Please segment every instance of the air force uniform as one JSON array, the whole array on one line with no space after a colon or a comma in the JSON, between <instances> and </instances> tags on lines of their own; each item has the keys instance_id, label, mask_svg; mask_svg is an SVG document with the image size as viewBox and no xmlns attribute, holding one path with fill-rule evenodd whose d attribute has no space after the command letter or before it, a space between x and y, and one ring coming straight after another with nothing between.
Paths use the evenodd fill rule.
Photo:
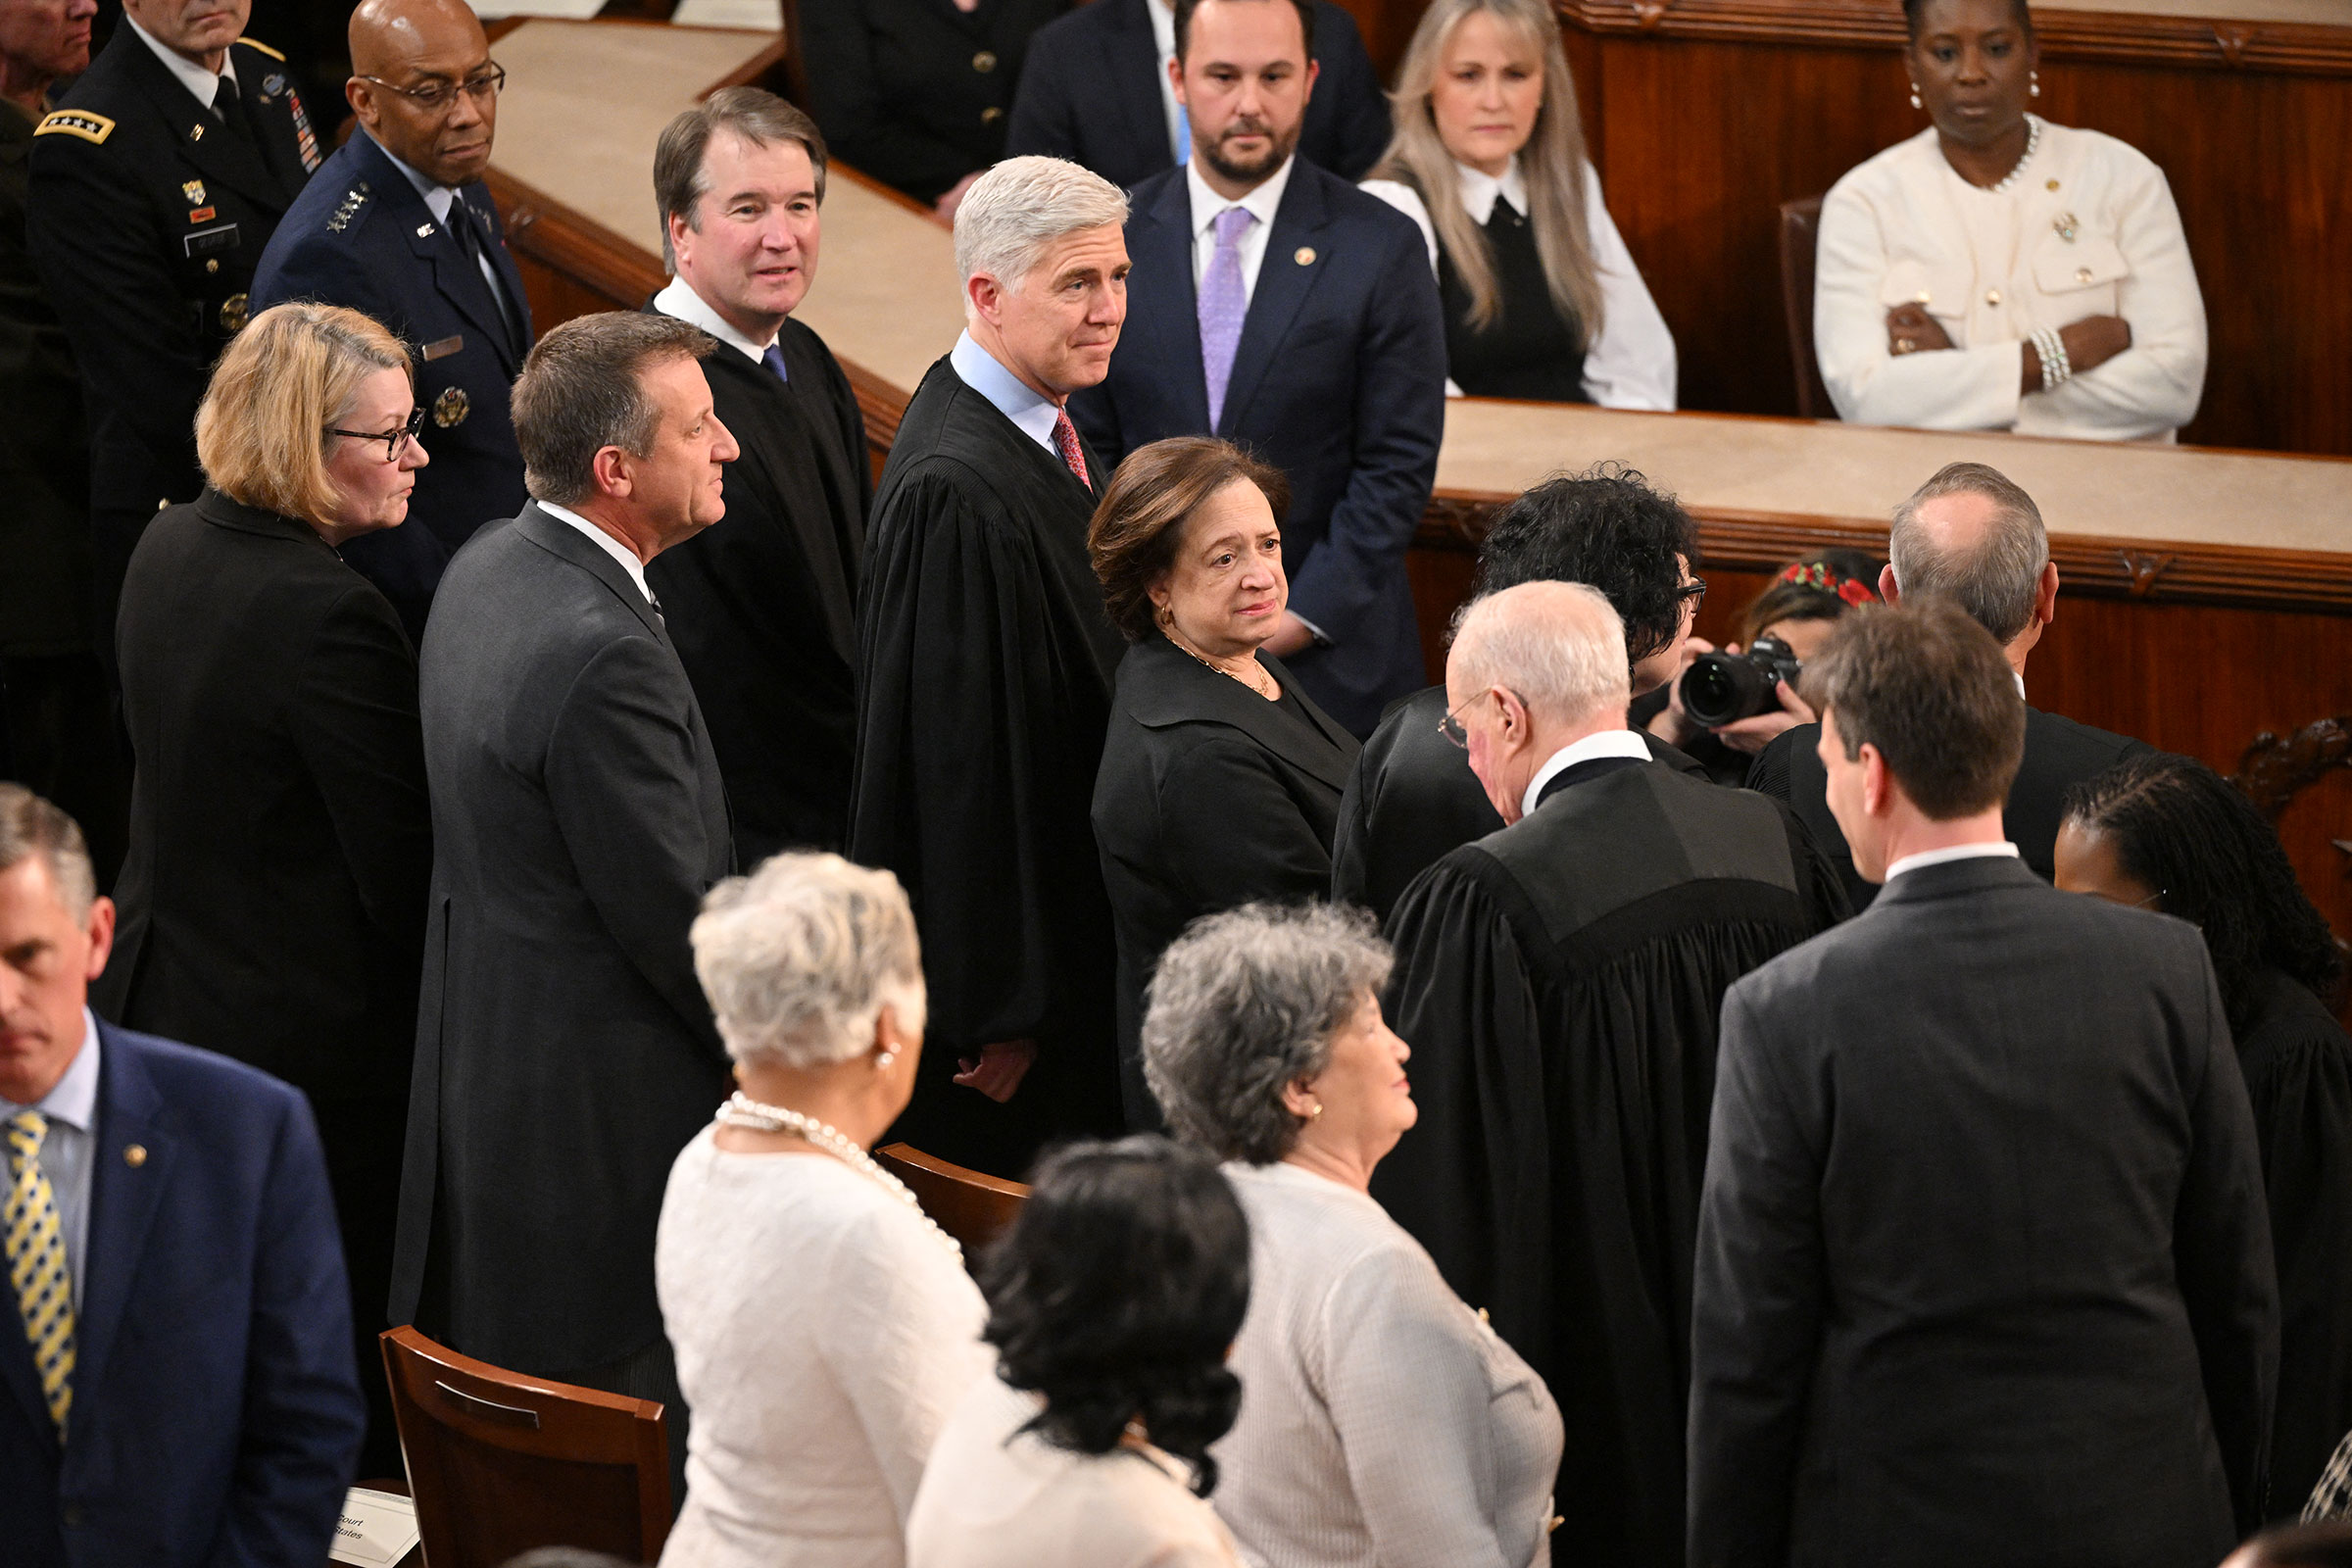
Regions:
<instances>
[{"instance_id":1,"label":"air force uniform","mask_svg":"<svg viewBox=\"0 0 2352 1568\"><path fill-rule=\"evenodd\" d=\"M126 17L89 69L36 127L29 162L28 246L71 342L87 394L92 452L91 508L104 648L111 652L113 612L128 558L147 520L165 506L194 500L203 485L194 451L193 421L215 360L248 317L252 275L274 227L321 159L317 136L282 55L247 38L232 44L218 77L150 39Z\"/></svg>"},{"instance_id":2,"label":"air force uniform","mask_svg":"<svg viewBox=\"0 0 2352 1568\"><path fill-rule=\"evenodd\" d=\"M428 416L419 437L432 461L418 472L405 526L356 539L344 548L347 561L379 584L416 639L444 564L483 521L518 514L526 501L522 466L510 414L510 389L533 341L526 296L487 189L478 181L460 189L439 186L394 158L363 129L355 131L286 215L261 260L252 294L255 310L297 298L349 307L370 315L408 342L416 356L416 400Z\"/></svg>"}]
</instances>

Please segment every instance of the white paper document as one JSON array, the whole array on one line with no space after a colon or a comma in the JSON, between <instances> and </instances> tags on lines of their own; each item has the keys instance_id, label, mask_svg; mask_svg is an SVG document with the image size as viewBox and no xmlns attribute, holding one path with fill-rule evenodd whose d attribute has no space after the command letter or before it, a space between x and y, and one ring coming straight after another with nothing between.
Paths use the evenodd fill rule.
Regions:
<instances>
[{"instance_id":1,"label":"white paper document","mask_svg":"<svg viewBox=\"0 0 2352 1568\"><path fill-rule=\"evenodd\" d=\"M673 24L773 31L782 31L781 0L679 0L670 19Z\"/></svg>"},{"instance_id":2,"label":"white paper document","mask_svg":"<svg viewBox=\"0 0 2352 1568\"><path fill-rule=\"evenodd\" d=\"M414 1505L409 1497L356 1487L348 1493L329 1556L332 1561L360 1568L392 1568L416 1546L419 1539Z\"/></svg>"}]
</instances>

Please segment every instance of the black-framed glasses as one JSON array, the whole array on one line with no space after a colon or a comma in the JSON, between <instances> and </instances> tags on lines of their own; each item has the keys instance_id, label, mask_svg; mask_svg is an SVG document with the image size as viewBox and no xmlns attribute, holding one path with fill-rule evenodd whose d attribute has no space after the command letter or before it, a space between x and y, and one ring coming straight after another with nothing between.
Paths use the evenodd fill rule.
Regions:
<instances>
[{"instance_id":1,"label":"black-framed glasses","mask_svg":"<svg viewBox=\"0 0 2352 1568\"><path fill-rule=\"evenodd\" d=\"M418 436L425 414L423 407L419 406L413 409L405 423L390 430L369 432L331 427L326 428L327 433L364 441L379 441L385 444L385 463L397 462L403 442Z\"/></svg>"},{"instance_id":2,"label":"black-framed glasses","mask_svg":"<svg viewBox=\"0 0 2352 1568\"><path fill-rule=\"evenodd\" d=\"M1499 686L1489 686L1442 717L1439 726L1441 734L1456 749L1466 751L1468 746L1468 735L1457 715L1465 709L1491 693L1499 693L1510 696L1525 706L1524 699L1517 694Z\"/></svg>"},{"instance_id":3,"label":"black-framed glasses","mask_svg":"<svg viewBox=\"0 0 2352 1568\"><path fill-rule=\"evenodd\" d=\"M1693 575L1678 590L1677 600L1686 600L1695 603L1703 599L1708 590L1708 584L1704 579Z\"/></svg>"},{"instance_id":4,"label":"black-framed glasses","mask_svg":"<svg viewBox=\"0 0 2352 1568\"><path fill-rule=\"evenodd\" d=\"M371 75L361 74L358 79L362 79L407 98L428 112L439 113L446 111L462 92L483 103L493 100L503 88L507 75L503 68L491 62L485 69L458 82L437 78L417 87L403 87Z\"/></svg>"}]
</instances>

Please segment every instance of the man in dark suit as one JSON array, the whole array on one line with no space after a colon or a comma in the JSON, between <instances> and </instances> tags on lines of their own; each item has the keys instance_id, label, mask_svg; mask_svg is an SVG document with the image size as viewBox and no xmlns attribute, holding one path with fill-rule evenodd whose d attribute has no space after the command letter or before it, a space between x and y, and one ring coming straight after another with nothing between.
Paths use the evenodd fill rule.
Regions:
<instances>
[{"instance_id":1,"label":"man in dark suit","mask_svg":"<svg viewBox=\"0 0 2352 1568\"><path fill-rule=\"evenodd\" d=\"M1138 186L1125 239L1132 260L1126 336L1104 382L1072 398L1071 414L1109 466L1140 446L1171 435L1212 433L1247 444L1289 477L1294 502L1282 525L1292 603L1269 645L1325 710L1359 736L1370 733L1388 702L1427 683L1404 557L1430 497L1443 422L1446 351L1439 300L1419 230L1393 209L1295 154L1316 71L1305 44L1312 0L1180 0L1175 38L1193 144L1192 162Z\"/></svg>"},{"instance_id":2,"label":"man in dark suit","mask_svg":"<svg viewBox=\"0 0 2352 1568\"><path fill-rule=\"evenodd\" d=\"M1867 913L1762 967L1728 994L1692 1287L1690 1556L1693 1568L1761 1564L2104 1563L2204 1568L2260 1523L2278 1348L2278 1303L2256 1131L2204 941L2182 921L2051 889L2018 862L2001 814L2025 741L2024 709L2000 647L1948 603L1849 616L1810 672L1831 802L1862 874L1887 889Z\"/></svg>"},{"instance_id":3,"label":"man in dark suit","mask_svg":"<svg viewBox=\"0 0 2352 1568\"><path fill-rule=\"evenodd\" d=\"M656 151L655 182L675 276L648 307L704 328L720 344L704 364L717 414L743 450L725 471L726 526L686 541L648 566L673 640L710 729L733 811L739 862L749 868L788 846L839 851L845 841L856 718L854 675L856 582L872 487L861 414L843 370L817 333L791 318L816 272L827 154L817 128L803 111L757 87L726 87L670 122Z\"/></svg>"},{"instance_id":4,"label":"man in dark suit","mask_svg":"<svg viewBox=\"0 0 2352 1568\"><path fill-rule=\"evenodd\" d=\"M513 408L534 500L512 524L481 531L445 572L420 663L420 705L436 850L391 1313L506 1368L668 1402L674 1470L682 1473L685 1416L655 1293L652 1247L673 1156L724 1098L729 1068L692 966L687 934L703 894L731 869L727 808L718 765L697 703L643 577L644 563L722 515L721 466L737 456L698 363L712 345L700 329L654 314L607 313L570 320L540 341L517 382Z\"/></svg>"},{"instance_id":5,"label":"man in dark suit","mask_svg":"<svg viewBox=\"0 0 2352 1568\"><path fill-rule=\"evenodd\" d=\"M86 1007L86 985L104 967L115 925L71 817L17 785L0 785L0 1262L8 1324L0 1324L0 1553L15 1568L134 1562L165 1567L324 1562L357 1460L364 1419L328 1180L304 1097L271 1077L219 1055L100 1023Z\"/></svg>"},{"instance_id":6,"label":"man in dark suit","mask_svg":"<svg viewBox=\"0 0 2352 1568\"><path fill-rule=\"evenodd\" d=\"M384 324L416 349L416 400L430 416L419 436L432 461L417 476L406 526L354 539L344 557L384 591L416 642L445 564L483 521L514 515L525 501L522 466L508 408L510 390L533 340L527 299L482 175L491 156L502 70L491 61L482 26L463 0L368 0L351 16L349 34L354 74L345 86L359 125L285 215L260 261L252 291L253 311L297 298L359 309Z\"/></svg>"},{"instance_id":7,"label":"man in dark suit","mask_svg":"<svg viewBox=\"0 0 2352 1568\"><path fill-rule=\"evenodd\" d=\"M1012 108L1005 148L1008 155L1041 154L1071 159L1128 189L1190 161L1191 130L1174 93L1174 7L1170 0L1094 0L1041 29L1032 41ZM1351 181L1362 179L1386 149L1393 131L1390 108L1352 16L1331 0L1312 0L1307 43L1317 74L1298 141L1298 156Z\"/></svg>"},{"instance_id":8,"label":"man in dark suit","mask_svg":"<svg viewBox=\"0 0 2352 1568\"><path fill-rule=\"evenodd\" d=\"M254 270L276 224L322 160L312 121L278 52L238 34L247 13L246 0L126 0L121 24L89 69L35 129L27 241L77 360L92 428L91 507L100 655L112 666L114 610L129 556L146 521L165 506L194 500L203 486L194 452L193 419L217 354L248 318Z\"/></svg>"},{"instance_id":9,"label":"man in dark suit","mask_svg":"<svg viewBox=\"0 0 2352 1568\"><path fill-rule=\"evenodd\" d=\"M1984 464L1960 463L1942 468L1896 510L1880 589L1886 605L1935 594L1957 602L2002 645L2022 695L2028 658L2056 614L2059 573L2049 556L2043 519L2029 493ZM2146 748L2144 743L2028 707L2023 758L2004 807L2004 830L2026 865L2047 882L2054 874L2054 849L2067 788ZM1749 773L1748 787L1788 802L1840 871L1855 910L1868 906L1878 890L1858 871L1825 797L1827 776L1818 753L1820 724L1791 727L1766 747Z\"/></svg>"}]
</instances>

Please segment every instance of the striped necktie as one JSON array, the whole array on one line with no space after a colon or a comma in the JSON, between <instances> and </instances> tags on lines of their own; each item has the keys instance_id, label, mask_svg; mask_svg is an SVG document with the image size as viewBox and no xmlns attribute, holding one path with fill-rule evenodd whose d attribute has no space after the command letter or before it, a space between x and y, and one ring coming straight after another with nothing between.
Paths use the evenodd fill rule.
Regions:
<instances>
[{"instance_id":1,"label":"striped necktie","mask_svg":"<svg viewBox=\"0 0 2352 1568\"><path fill-rule=\"evenodd\" d=\"M62 1440L72 1399L71 1376L74 1365L74 1326L70 1278L59 1211L51 1185L37 1158L49 1125L40 1111L28 1108L20 1111L5 1123L10 1183L5 1207L0 1209L0 1231L11 1285L18 1300L42 1394Z\"/></svg>"}]
</instances>

